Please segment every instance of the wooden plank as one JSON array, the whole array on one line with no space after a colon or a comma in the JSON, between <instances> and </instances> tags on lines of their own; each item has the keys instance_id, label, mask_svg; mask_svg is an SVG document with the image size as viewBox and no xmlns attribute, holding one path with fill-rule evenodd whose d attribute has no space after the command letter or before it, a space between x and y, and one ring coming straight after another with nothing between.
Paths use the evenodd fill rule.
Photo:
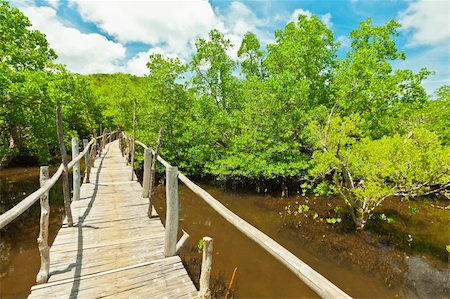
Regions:
<instances>
[{"instance_id":1,"label":"wooden plank","mask_svg":"<svg viewBox=\"0 0 450 299\"><path fill-rule=\"evenodd\" d=\"M92 298L106 297L125 298L140 298L185 296L185 298L196 298L197 292L195 288L188 278L186 271L183 267L178 256L154 261L107 271L91 275L87 275L73 280L65 280L33 287L32 292L29 298L42 298L50 294L55 297L67 297Z\"/></svg>"}]
</instances>

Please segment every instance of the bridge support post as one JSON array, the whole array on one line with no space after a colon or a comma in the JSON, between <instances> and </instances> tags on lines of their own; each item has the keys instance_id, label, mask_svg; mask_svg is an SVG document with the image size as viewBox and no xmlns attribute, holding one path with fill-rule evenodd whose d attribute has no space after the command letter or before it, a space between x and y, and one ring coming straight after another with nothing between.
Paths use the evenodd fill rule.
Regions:
<instances>
[{"instance_id":1,"label":"bridge support post","mask_svg":"<svg viewBox=\"0 0 450 299\"><path fill-rule=\"evenodd\" d=\"M80 162L77 162L73 167L73 200L79 200L80 198L80 186L81 182L80 177ZM76 158L79 154L78 138L73 136L72 141L72 160Z\"/></svg>"},{"instance_id":2,"label":"bridge support post","mask_svg":"<svg viewBox=\"0 0 450 299\"><path fill-rule=\"evenodd\" d=\"M145 198L149 197L150 177L152 154L151 149L147 148L144 151L144 167L143 172L142 193L142 197Z\"/></svg>"},{"instance_id":3,"label":"bridge support post","mask_svg":"<svg viewBox=\"0 0 450 299\"><path fill-rule=\"evenodd\" d=\"M49 252L48 239L49 215L50 211L49 202L49 190L40 196L40 205L41 209L40 222L40 229L39 236L37 240L40 255L41 259L41 266L36 278L36 283L41 284L46 283L49 277L49 273L50 259ZM49 179L49 170L48 166L40 166L40 187L44 186Z\"/></svg>"},{"instance_id":4,"label":"bridge support post","mask_svg":"<svg viewBox=\"0 0 450 299\"><path fill-rule=\"evenodd\" d=\"M178 194L178 167L174 166L166 167L166 201L167 205L166 212L165 233L164 256L168 257L176 255L176 248L178 228L179 208L178 201L179 203Z\"/></svg>"},{"instance_id":5,"label":"bridge support post","mask_svg":"<svg viewBox=\"0 0 450 299\"><path fill-rule=\"evenodd\" d=\"M89 155L89 162L86 166L86 176L85 181L86 183L90 183L90 177L91 171L95 161L97 144L97 140L95 134L94 135L94 141L91 147Z\"/></svg>"},{"instance_id":6,"label":"bridge support post","mask_svg":"<svg viewBox=\"0 0 450 299\"><path fill-rule=\"evenodd\" d=\"M199 298L204 299L211 299L210 281L210 277L212 268L213 248L213 239L209 237L203 237L203 249L202 262L200 280L199 282L200 286L199 294Z\"/></svg>"},{"instance_id":7,"label":"bridge support post","mask_svg":"<svg viewBox=\"0 0 450 299\"><path fill-rule=\"evenodd\" d=\"M88 166L90 163L90 151L86 151L85 158L85 173L87 172ZM87 149L85 148L87 147L89 143L88 139L83 139L83 149Z\"/></svg>"}]
</instances>

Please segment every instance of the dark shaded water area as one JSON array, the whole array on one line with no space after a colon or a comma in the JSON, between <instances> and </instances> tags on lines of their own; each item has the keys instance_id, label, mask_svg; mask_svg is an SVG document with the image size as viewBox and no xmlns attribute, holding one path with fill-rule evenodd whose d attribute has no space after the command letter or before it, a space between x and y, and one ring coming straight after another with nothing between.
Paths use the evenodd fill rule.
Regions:
<instances>
[{"instance_id":1,"label":"dark shaded water area","mask_svg":"<svg viewBox=\"0 0 450 299\"><path fill-rule=\"evenodd\" d=\"M346 225L347 221L343 212L343 202L337 198L294 197L287 199L247 192L225 190L203 183L204 188L231 210L278 242L354 298L447 298L449 287L449 269L445 245L449 243L449 211L431 206L447 204L434 201L401 202L397 200L388 200L376 214L376 219L371 220L365 232L355 233ZM180 203L180 229L185 229L192 237L181 253L186 266L194 279L198 279L201 256L197 249L198 241L204 236L214 237L213 286L223 295L230 282L233 271L237 268L231 289L235 298L317 298L316 294L286 268L255 243L246 237L181 183L179 191ZM0 298L26 298L41 264L36 241L39 229L40 203L36 203L25 213L0 231ZM39 167L17 167L0 171L0 209L2 213L39 188ZM61 181L50 192L51 213L50 218L50 245L61 225L64 215ZM157 187L154 205L164 222L165 206L165 187L161 185ZM342 222L331 225L324 219L342 217ZM300 205L308 205L308 211L297 212ZM389 223L380 219L382 214L394 220ZM53 167L50 174L57 170Z\"/></svg>"}]
</instances>

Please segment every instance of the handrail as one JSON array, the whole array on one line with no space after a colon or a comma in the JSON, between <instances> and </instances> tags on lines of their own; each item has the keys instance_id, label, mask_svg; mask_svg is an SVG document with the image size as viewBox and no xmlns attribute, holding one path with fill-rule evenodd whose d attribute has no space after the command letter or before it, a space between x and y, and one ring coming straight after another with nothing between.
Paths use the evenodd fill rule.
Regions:
<instances>
[{"instance_id":1,"label":"handrail","mask_svg":"<svg viewBox=\"0 0 450 299\"><path fill-rule=\"evenodd\" d=\"M16 205L12 208L0 215L0 229L2 228L18 217L39 199L41 195L50 190L57 181L63 172L63 165L61 164L55 174L50 178L45 185L34 192L21 201Z\"/></svg>"},{"instance_id":2,"label":"handrail","mask_svg":"<svg viewBox=\"0 0 450 299\"><path fill-rule=\"evenodd\" d=\"M85 149L74 159L72 159L72 161L68 163L68 169L70 169L78 162L82 159L87 152L87 151L94 142L94 139L92 139L87 145Z\"/></svg>"},{"instance_id":3,"label":"handrail","mask_svg":"<svg viewBox=\"0 0 450 299\"><path fill-rule=\"evenodd\" d=\"M118 132L119 131L114 131L100 135L94 138L97 139L103 138L104 135L109 136L107 135L111 135Z\"/></svg>"},{"instance_id":4,"label":"handrail","mask_svg":"<svg viewBox=\"0 0 450 299\"><path fill-rule=\"evenodd\" d=\"M171 165L160 156L158 155L157 159L160 163L166 167L171 167ZM148 148L146 145L139 141L135 141L135 143L141 146L145 149L149 149ZM152 148L151 150L153 155L155 154L155 152Z\"/></svg>"},{"instance_id":5,"label":"handrail","mask_svg":"<svg viewBox=\"0 0 450 299\"><path fill-rule=\"evenodd\" d=\"M60 164L59 168L52 177L48 180L46 184L34 192L29 195L13 207L7 211L0 215L0 230L23 213L40 198L40 196L51 189L60 177L63 172L63 164ZM92 145L94 142L94 137L88 144L84 150L74 159L68 164L68 169L70 169L78 162L83 158L87 151Z\"/></svg>"},{"instance_id":6,"label":"handrail","mask_svg":"<svg viewBox=\"0 0 450 299\"><path fill-rule=\"evenodd\" d=\"M239 230L262 247L274 257L287 267L299 278L318 294L323 298L352 298L323 276L278 243L256 228L245 221L223 205L206 191L194 183L179 171L178 173L179 180L183 182L187 187L204 200L218 213ZM169 163L159 156L156 158L166 167L172 167ZM137 144L141 145L144 149L149 148L141 142L136 141ZM153 149L151 153L155 154Z\"/></svg>"}]
</instances>

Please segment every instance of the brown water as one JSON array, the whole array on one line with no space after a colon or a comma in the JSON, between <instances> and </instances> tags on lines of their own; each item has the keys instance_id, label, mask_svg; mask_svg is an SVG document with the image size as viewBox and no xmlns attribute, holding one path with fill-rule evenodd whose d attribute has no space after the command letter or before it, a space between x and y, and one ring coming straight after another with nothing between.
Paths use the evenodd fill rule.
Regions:
<instances>
[{"instance_id":1,"label":"brown water","mask_svg":"<svg viewBox=\"0 0 450 299\"><path fill-rule=\"evenodd\" d=\"M417 217L403 221L400 214L394 224L379 225L380 234L392 235L406 229L413 234L415 240L432 240L419 242L420 248L411 247L401 251L391 249L389 244L375 247L375 252L382 257L387 252L398 256L402 260L400 269L402 280L388 287L386 280L377 270L371 271L341 259L339 253L342 249L334 243L337 239L326 241L329 235L340 235L340 231L326 226L327 231L323 246L316 247L311 246L320 230L312 230L303 224L304 230L283 226L283 221L278 212L287 204L293 204L302 198L283 200L274 197L250 193L225 191L211 186L203 187L231 210L278 242L350 295L357 298L446 298L448 293L448 265L442 257L441 243L449 242L448 211L431 209L428 213L424 203L413 203L419 211ZM192 250L204 235L214 238L213 276L221 275L225 284L229 283L233 271L237 266L237 273L233 286L235 298L317 298L316 294L286 268L260 247L237 230L188 189L180 183L180 228L184 229L192 236L187 246L182 253L184 259L193 255ZM39 228L39 206L37 202L29 211L0 231L0 298L25 298L34 282L40 263L36 240ZM0 172L0 213L4 212L39 187L39 168L9 168ZM63 215L63 203L61 185L57 184L50 193L51 211L50 240L53 240L62 223ZM160 215L164 215L165 204L164 186L158 186L156 195L155 207ZM398 205L387 203L387 209L395 210ZM344 235L347 240L355 236L351 233L348 238ZM307 235L302 237L299 231ZM368 236L376 234L368 232ZM328 250L318 250L322 247ZM358 259L364 259L364 254Z\"/></svg>"},{"instance_id":2,"label":"brown water","mask_svg":"<svg viewBox=\"0 0 450 299\"><path fill-rule=\"evenodd\" d=\"M27 211L5 227L0 230L0 298L26 298L31 288L35 283L35 279L40 267L40 259L37 244L37 239L39 232L40 207L38 202L31 206ZM28 195L39 188L39 167L23 167L0 170L0 213L4 212L12 207L23 199ZM50 208L51 206L49 225L49 243L52 243L58 231L61 226L64 215L62 188L61 182L58 182L50 191ZM50 176L57 170L57 166L50 169Z\"/></svg>"},{"instance_id":3,"label":"brown water","mask_svg":"<svg viewBox=\"0 0 450 299\"><path fill-rule=\"evenodd\" d=\"M294 203L298 198L287 201L263 195L225 191L211 186L203 186L210 194L235 213L271 237L354 298L446 298L448 293L448 265L437 257L433 258L433 253L421 255L413 252L409 255L395 250L388 251L399 256L406 268L402 269L402 281L389 287L384 278L378 273L336 260L334 256L310 246L289 228L283 228L280 215L269 202L274 202L281 207L287 202ZM255 243L246 237L181 183L179 192L180 202L180 227L192 235L187 247L195 247L202 236L211 236L214 240L213 276L221 275L228 285L233 271L237 266L237 288L236 297L241 298L314 298L318 296L280 263ZM412 230L429 233L428 238L443 238L448 241L449 228L445 226L431 232L425 227L419 225ZM164 186L158 186L155 206L160 216L165 214ZM380 260L386 250L386 244L376 248ZM445 217L435 223L448 223L448 213L440 212ZM181 254L187 256L193 255L188 249ZM335 247L335 251L341 250Z\"/></svg>"}]
</instances>

